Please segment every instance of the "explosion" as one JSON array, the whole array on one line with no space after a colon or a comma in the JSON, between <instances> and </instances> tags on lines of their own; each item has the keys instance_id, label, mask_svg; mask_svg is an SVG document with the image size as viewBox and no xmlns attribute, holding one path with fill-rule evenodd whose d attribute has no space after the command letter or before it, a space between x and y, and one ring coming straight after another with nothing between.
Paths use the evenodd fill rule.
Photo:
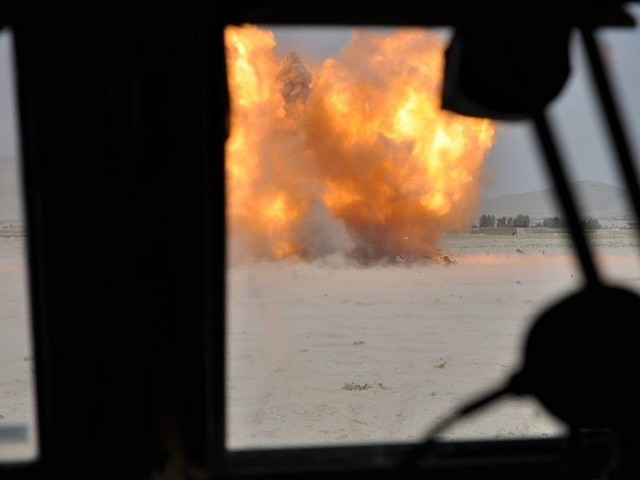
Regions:
<instances>
[{"instance_id":1,"label":"explosion","mask_svg":"<svg viewBox=\"0 0 640 480\"><path fill-rule=\"evenodd\" d=\"M496 128L490 120L459 116L440 108L445 43L434 31L409 28L383 34L357 30L337 58L327 59L315 66L305 64L295 52L277 59L274 33L252 25L226 28L225 38L231 106L230 133L226 146L228 241L231 261L294 258L310 260L338 253L365 263L386 262L400 255L407 259L430 258L437 249L438 238L445 232L468 227L476 211L481 189L480 174L485 154L491 148Z\"/></svg>"}]
</instances>

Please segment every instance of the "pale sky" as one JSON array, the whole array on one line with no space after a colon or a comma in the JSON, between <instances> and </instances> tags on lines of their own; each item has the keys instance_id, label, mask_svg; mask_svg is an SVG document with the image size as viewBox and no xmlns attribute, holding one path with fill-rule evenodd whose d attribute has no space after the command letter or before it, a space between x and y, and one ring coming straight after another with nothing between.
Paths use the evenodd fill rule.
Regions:
<instances>
[{"instance_id":1,"label":"pale sky","mask_svg":"<svg viewBox=\"0 0 640 480\"><path fill-rule=\"evenodd\" d=\"M18 140L16 99L13 73L11 37L4 31L0 36L0 221L7 220L17 220L22 218L20 181L18 163Z\"/></svg>"},{"instance_id":2,"label":"pale sky","mask_svg":"<svg viewBox=\"0 0 640 480\"><path fill-rule=\"evenodd\" d=\"M553 101L550 111L562 154L568 163L567 167L570 180L588 180L623 186L615 163L617 159L609 143L607 131L601 117L578 35L574 33L571 45L572 72L560 96ZM544 189L551 185L530 124L526 121L503 123L499 126L495 144L485 160L485 169L494 177L494 183L486 187L485 195L490 196ZM626 120L626 131L635 158L639 156L640 147L640 28L617 28L599 32L597 37L608 62L610 77L617 88L614 92L621 112ZM12 59L12 46L10 34L6 31L0 34L0 220L20 217L20 188L17 164L19 157L18 128ZM283 55L294 50L302 57L319 59L335 56L350 38L351 30L342 27L320 28L273 28L278 42L276 52ZM629 7L629 12L640 21L640 6L634 4Z\"/></svg>"}]
</instances>

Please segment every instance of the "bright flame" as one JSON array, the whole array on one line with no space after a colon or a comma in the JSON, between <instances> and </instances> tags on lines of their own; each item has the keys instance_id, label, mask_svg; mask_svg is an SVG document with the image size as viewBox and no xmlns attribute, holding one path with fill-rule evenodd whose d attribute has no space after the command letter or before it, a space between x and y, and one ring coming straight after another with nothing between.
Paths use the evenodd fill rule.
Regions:
<instances>
[{"instance_id":1,"label":"bright flame","mask_svg":"<svg viewBox=\"0 0 640 480\"><path fill-rule=\"evenodd\" d=\"M311 259L338 252L369 263L397 257L428 257L437 249L437 240L443 232L468 226L475 213L481 186L479 179L484 156L492 144L495 128L491 121L461 116L440 109L444 43L436 33L421 29L400 29L391 34L376 34L358 30L338 58L326 60L312 71L293 53L279 60L274 53L275 36L254 26L228 27L225 32L231 103L231 127L226 149L229 236L233 259L281 258L293 256Z\"/></svg>"}]
</instances>

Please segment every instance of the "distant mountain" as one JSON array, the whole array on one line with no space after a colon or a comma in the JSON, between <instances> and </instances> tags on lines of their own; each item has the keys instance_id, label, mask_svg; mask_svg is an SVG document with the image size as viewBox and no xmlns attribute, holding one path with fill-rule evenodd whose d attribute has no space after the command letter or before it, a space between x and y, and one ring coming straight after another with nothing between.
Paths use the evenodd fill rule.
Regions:
<instances>
[{"instance_id":1,"label":"distant mountain","mask_svg":"<svg viewBox=\"0 0 640 480\"><path fill-rule=\"evenodd\" d=\"M569 184L578 205L579 213L582 217L590 216L598 220L603 225L631 222L633 215L632 205L626 200L625 189L594 181L578 181ZM563 217L563 210L557 202L554 188L523 193L506 195L483 199L478 211L478 215L488 214L497 217L514 217L521 214L529 216L533 222L554 216Z\"/></svg>"}]
</instances>

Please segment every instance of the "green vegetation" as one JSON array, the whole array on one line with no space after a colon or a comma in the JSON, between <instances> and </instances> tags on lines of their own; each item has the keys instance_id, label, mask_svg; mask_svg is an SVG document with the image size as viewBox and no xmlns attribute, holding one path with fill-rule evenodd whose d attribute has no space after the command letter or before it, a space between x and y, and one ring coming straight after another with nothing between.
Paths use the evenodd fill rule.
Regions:
<instances>
[{"instance_id":1,"label":"green vegetation","mask_svg":"<svg viewBox=\"0 0 640 480\"><path fill-rule=\"evenodd\" d=\"M496 220L494 215L488 215L484 214L480 217L479 222L479 227L482 228L488 228L495 227L496 225Z\"/></svg>"},{"instance_id":2,"label":"green vegetation","mask_svg":"<svg viewBox=\"0 0 640 480\"><path fill-rule=\"evenodd\" d=\"M548 217L543 219L542 226L546 228L565 228L566 226L564 221L557 216L553 217Z\"/></svg>"},{"instance_id":3,"label":"green vegetation","mask_svg":"<svg viewBox=\"0 0 640 480\"><path fill-rule=\"evenodd\" d=\"M484 214L480 216L478 226L480 228L496 228L494 227L505 228L509 227L524 228L531 227L531 220L529 215L520 214L514 217L507 217L505 216L497 218L493 215L489 214ZM558 216L553 217L547 217L543 219L541 223L536 223L533 227L539 227L561 229L567 228L566 222ZM585 216L580 223L582 228L586 230L593 230L601 228L600 222L596 219L590 216Z\"/></svg>"},{"instance_id":4,"label":"green vegetation","mask_svg":"<svg viewBox=\"0 0 640 480\"><path fill-rule=\"evenodd\" d=\"M581 221L581 225L583 229L588 230L592 230L599 229L602 227L601 226L598 220L593 218L589 216L587 216Z\"/></svg>"},{"instance_id":5,"label":"green vegetation","mask_svg":"<svg viewBox=\"0 0 640 480\"><path fill-rule=\"evenodd\" d=\"M515 217L503 217L497 218L493 215L483 214L479 220L479 227L482 228L505 227L510 227L525 228L530 226L530 216L520 214Z\"/></svg>"}]
</instances>

